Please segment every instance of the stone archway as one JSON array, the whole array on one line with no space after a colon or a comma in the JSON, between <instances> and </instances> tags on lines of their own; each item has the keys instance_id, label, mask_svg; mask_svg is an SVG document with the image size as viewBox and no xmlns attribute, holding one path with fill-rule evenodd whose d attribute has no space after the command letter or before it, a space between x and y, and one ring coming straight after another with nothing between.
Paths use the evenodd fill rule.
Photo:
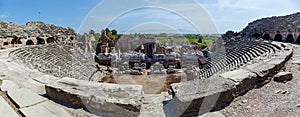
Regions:
<instances>
[{"instance_id":1,"label":"stone archway","mask_svg":"<svg viewBox=\"0 0 300 117\"><path fill-rule=\"evenodd\" d=\"M281 34L276 34L274 38L274 41L277 41L282 42L283 40L283 38Z\"/></svg>"},{"instance_id":2,"label":"stone archway","mask_svg":"<svg viewBox=\"0 0 300 117\"><path fill-rule=\"evenodd\" d=\"M262 39L267 40L271 40L271 38L269 34L267 33L265 33L262 37Z\"/></svg>"},{"instance_id":3,"label":"stone archway","mask_svg":"<svg viewBox=\"0 0 300 117\"><path fill-rule=\"evenodd\" d=\"M261 36L259 33L255 33L251 35L251 38L259 39Z\"/></svg>"},{"instance_id":4,"label":"stone archway","mask_svg":"<svg viewBox=\"0 0 300 117\"><path fill-rule=\"evenodd\" d=\"M21 40L19 39L21 38L19 38L15 36L14 36L11 42L11 44L22 44Z\"/></svg>"},{"instance_id":5,"label":"stone archway","mask_svg":"<svg viewBox=\"0 0 300 117\"><path fill-rule=\"evenodd\" d=\"M9 45L9 42L4 42L3 45Z\"/></svg>"},{"instance_id":6,"label":"stone archway","mask_svg":"<svg viewBox=\"0 0 300 117\"><path fill-rule=\"evenodd\" d=\"M45 40L39 37L35 38L37 39L37 45L44 44L45 44Z\"/></svg>"},{"instance_id":7,"label":"stone archway","mask_svg":"<svg viewBox=\"0 0 300 117\"><path fill-rule=\"evenodd\" d=\"M54 37L50 37L46 39L46 40L48 44L50 43L54 43L55 41Z\"/></svg>"},{"instance_id":8,"label":"stone archway","mask_svg":"<svg viewBox=\"0 0 300 117\"><path fill-rule=\"evenodd\" d=\"M294 38L292 34L288 34L288 36L286 38L286 42L290 43L294 43Z\"/></svg>"},{"instance_id":9,"label":"stone archway","mask_svg":"<svg viewBox=\"0 0 300 117\"><path fill-rule=\"evenodd\" d=\"M34 45L34 42L31 40L27 40L26 43L26 45Z\"/></svg>"}]
</instances>

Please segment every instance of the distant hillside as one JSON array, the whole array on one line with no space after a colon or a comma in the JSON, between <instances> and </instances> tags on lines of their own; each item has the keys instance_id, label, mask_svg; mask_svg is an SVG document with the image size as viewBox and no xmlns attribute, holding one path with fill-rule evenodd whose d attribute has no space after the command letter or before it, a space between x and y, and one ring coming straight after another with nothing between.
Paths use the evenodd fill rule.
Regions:
<instances>
[{"instance_id":1,"label":"distant hillside","mask_svg":"<svg viewBox=\"0 0 300 117\"><path fill-rule=\"evenodd\" d=\"M51 24L46 24L42 22L29 22L25 24L27 25L21 25L13 23L8 23L1 21L0 22L0 38L10 37L14 36L27 38L25 37L36 37L40 36L40 37L44 36L49 37L58 36L75 35L75 31L71 28L65 28Z\"/></svg>"}]
</instances>

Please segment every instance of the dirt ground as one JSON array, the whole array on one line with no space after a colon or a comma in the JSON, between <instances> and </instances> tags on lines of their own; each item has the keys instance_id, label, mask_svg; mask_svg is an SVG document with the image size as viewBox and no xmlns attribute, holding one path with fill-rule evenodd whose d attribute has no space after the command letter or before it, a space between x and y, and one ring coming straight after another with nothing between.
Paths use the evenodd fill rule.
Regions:
<instances>
[{"instance_id":1,"label":"dirt ground","mask_svg":"<svg viewBox=\"0 0 300 117\"><path fill-rule=\"evenodd\" d=\"M293 57L291 59L282 70L285 71L291 71L293 74L293 79L285 83L281 83L273 81L273 79L267 84L259 88L252 89L244 95L237 98L232 102L226 108L220 111L226 116L231 117L300 117L300 78L300 64L292 63L295 61L300 60L300 47L295 45Z\"/></svg>"},{"instance_id":2,"label":"dirt ground","mask_svg":"<svg viewBox=\"0 0 300 117\"><path fill-rule=\"evenodd\" d=\"M117 74L111 75L102 79L102 82L112 83L121 84L133 84L142 85L145 94L158 94L162 92L168 91L170 84L187 81L184 73L179 73L177 74L169 74L171 75L165 74L147 75L135 75Z\"/></svg>"}]
</instances>

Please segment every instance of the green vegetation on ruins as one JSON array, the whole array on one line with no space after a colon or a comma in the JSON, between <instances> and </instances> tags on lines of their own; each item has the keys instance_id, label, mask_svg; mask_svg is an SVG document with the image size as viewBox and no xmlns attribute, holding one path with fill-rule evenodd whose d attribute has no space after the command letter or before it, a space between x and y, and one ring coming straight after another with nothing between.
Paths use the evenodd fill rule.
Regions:
<instances>
[{"instance_id":1,"label":"green vegetation on ruins","mask_svg":"<svg viewBox=\"0 0 300 117\"><path fill-rule=\"evenodd\" d=\"M165 33L155 34L142 34L138 33L132 34L118 34L117 30L113 29L111 30L107 28L105 30L107 37L111 39L111 40L115 40L122 36L123 35L129 35L133 37L134 39L138 39L139 37L139 36L143 35L147 37L152 37L156 38L159 43L189 43L200 46L202 48L206 48L204 47L210 46L219 38L218 35L209 35L191 34L169 34ZM95 33L95 31L91 30L90 30L89 34L93 34L96 38L101 40L101 34L99 33Z\"/></svg>"},{"instance_id":2,"label":"green vegetation on ruins","mask_svg":"<svg viewBox=\"0 0 300 117\"><path fill-rule=\"evenodd\" d=\"M219 37L212 35L207 35L191 34L182 34L184 35L178 34L174 34L170 35L166 34L159 34L154 36L157 38L158 42L163 43L172 43L170 42L177 43L187 42L200 46L202 48L204 48L208 46L211 46Z\"/></svg>"}]
</instances>

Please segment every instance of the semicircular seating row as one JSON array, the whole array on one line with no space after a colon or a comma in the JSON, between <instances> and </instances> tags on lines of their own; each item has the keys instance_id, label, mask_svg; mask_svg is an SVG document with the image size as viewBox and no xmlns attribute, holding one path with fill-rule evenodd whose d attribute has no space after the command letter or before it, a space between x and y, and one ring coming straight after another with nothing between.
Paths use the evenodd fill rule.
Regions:
<instances>
[{"instance_id":1,"label":"semicircular seating row","mask_svg":"<svg viewBox=\"0 0 300 117\"><path fill-rule=\"evenodd\" d=\"M282 49L282 48L277 45L273 44L269 42L256 40L240 39L238 40L229 42L224 45L225 50L221 50L217 51L209 58L208 59L208 63L203 66L203 68L198 71L199 77L200 79L207 78L217 73L222 72L233 70L234 70L245 64L250 61L260 56L265 56L273 54L277 52Z\"/></svg>"},{"instance_id":2,"label":"semicircular seating row","mask_svg":"<svg viewBox=\"0 0 300 117\"><path fill-rule=\"evenodd\" d=\"M90 61L87 56L84 55L83 52L75 50L74 48L70 46L54 45L39 45L34 46L29 46L20 48L10 52L9 56L14 59L26 65L31 68L37 69L41 72L54 75L54 76L62 78L63 77L68 77L85 80L91 80L97 69Z\"/></svg>"}]
</instances>

